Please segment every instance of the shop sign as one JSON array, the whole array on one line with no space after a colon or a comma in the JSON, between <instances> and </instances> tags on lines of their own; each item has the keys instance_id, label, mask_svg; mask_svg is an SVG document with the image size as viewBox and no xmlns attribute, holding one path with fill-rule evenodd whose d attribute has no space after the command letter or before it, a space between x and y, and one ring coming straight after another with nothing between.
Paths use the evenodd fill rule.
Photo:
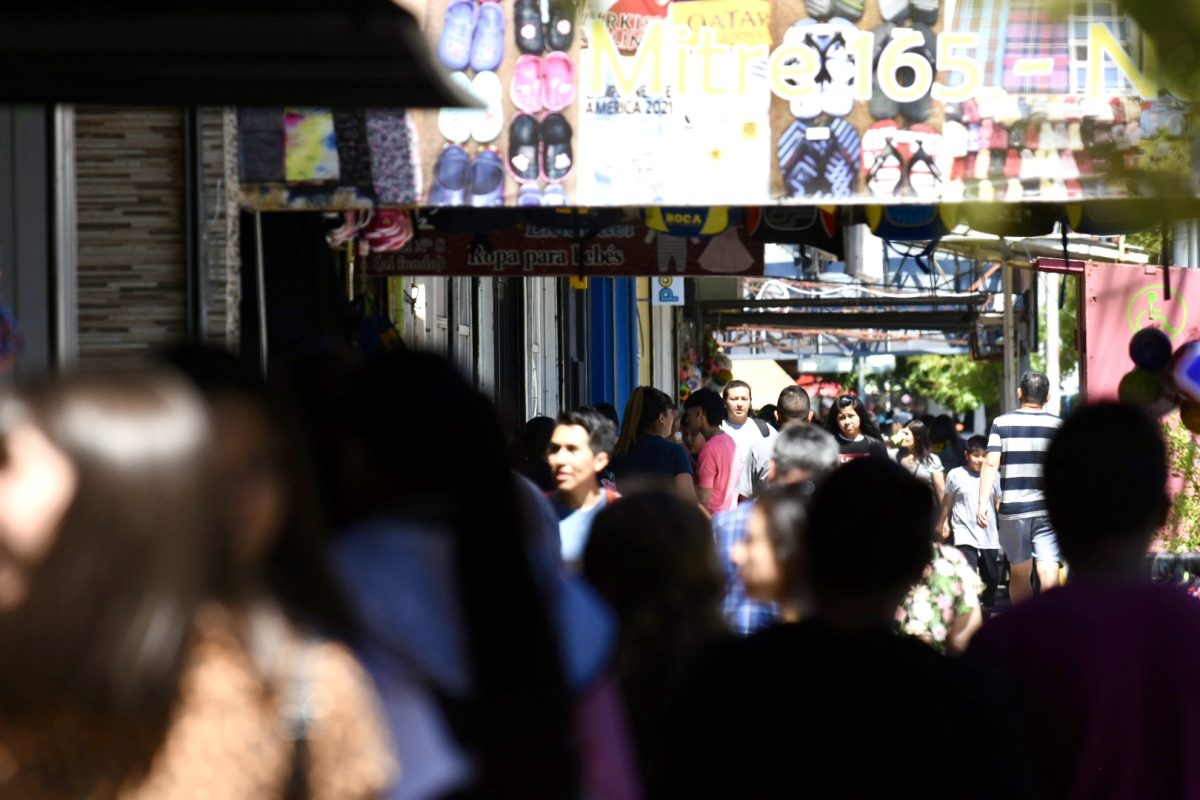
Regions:
<instances>
[{"instance_id":1,"label":"shop sign","mask_svg":"<svg viewBox=\"0 0 1200 800\"><path fill-rule=\"evenodd\" d=\"M364 261L364 274L375 276L419 275L606 276L641 275L675 278L668 288L683 301L682 276L761 276L763 272L763 244L749 239L740 226L731 227L713 237L685 237L659 233L638 225L622 224L600 230L595 235L575 238L573 230L526 224L484 235L442 232L429 228L418 229L412 239L398 251L370 254Z\"/></svg>"},{"instance_id":2,"label":"shop sign","mask_svg":"<svg viewBox=\"0 0 1200 800\"><path fill-rule=\"evenodd\" d=\"M254 208L332 208L371 205L735 206L1064 201L1129 197L1142 193L1146 173L1169 173L1182 193L1200 194L1191 106L1161 94L1157 57L1147 39L1110 4L1066 4L1045 0L964 0L919 4L866 1L856 19L807 17L807 3L760 0L591 0L597 14L572 22L551 2L546 20L536 0L427 0L424 17L431 49L486 106L485 111L278 109L275 117L255 108L239 111L242 202Z\"/></svg>"},{"instance_id":3,"label":"shop sign","mask_svg":"<svg viewBox=\"0 0 1200 800\"><path fill-rule=\"evenodd\" d=\"M681 306L685 304L685 282L683 278L672 276L659 276L651 283L651 305L674 306Z\"/></svg>"}]
</instances>

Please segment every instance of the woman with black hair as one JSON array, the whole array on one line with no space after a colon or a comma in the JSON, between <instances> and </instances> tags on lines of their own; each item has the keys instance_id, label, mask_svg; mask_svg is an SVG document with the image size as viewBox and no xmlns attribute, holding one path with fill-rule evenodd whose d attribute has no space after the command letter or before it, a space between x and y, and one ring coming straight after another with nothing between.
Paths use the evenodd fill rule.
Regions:
<instances>
[{"instance_id":1,"label":"woman with black hair","mask_svg":"<svg viewBox=\"0 0 1200 800\"><path fill-rule=\"evenodd\" d=\"M576 732L577 726L602 737L587 725L589 712L604 710L604 697L590 693L595 676L570 673L560 629L571 612L554 604L553 566L545 564L546 545L529 503L538 493L511 472L502 426L490 402L468 385L452 364L432 354L405 352L385 355L364 366L350 387L344 439L342 490L354 493L354 513L333 545L338 571L363 624L362 657L377 682L405 773L393 797L576 798L585 785L597 797L624 797L598 789L586 768L588 751L598 740ZM471 420L469 425L435 426L429 419ZM610 763L610 774L619 775L626 764Z\"/></svg>"},{"instance_id":2,"label":"woman with black hair","mask_svg":"<svg viewBox=\"0 0 1200 800\"><path fill-rule=\"evenodd\" d=\"M691 460L683 447L669 440L674 428L676 418L675 405L667 394L653 387L643 386L633 390L625 409L624 420L614 452L613 471L622 490L628 493L629 487L640 479L644 482L655 477L666 483L685 501L697 502Z\"/></svg>"},{"instance_id":3,"label":"woman with black hair","mask_svg":"<svg viewBox=\"0 0 1200 800\"><path fill-rule=\"evenodd\" d=\"M874 418L859 398L855 395L845 394L838 397L834 402L828 413L826 427L837 439L842 462L869 456L873 457L888 458L887 451Z\"/></svg>"},{"instance_id":4,"label":"woman with black hair","mask_svg":"<svg viewBox=\"0 0 1200 800\"><path fill-rule=\"evenodd\" d=\"M941 460L933 452L927 426L920 420L913 420L903 427L896 437L896 441L900 448L897 459L900 464L930 488L936 506L940 507L945 485L945 479Z\"/></svg>"},{"instance_id":5,"label":"woman with black hair","mask_svg":"<svg viewBox=\"0 0 1200 800\"><path fill-rule=\"evenodd\" d=\"M801 539L807 519L805 506L812 488L810 481L792 486L782 486L769 489L757 498L747 524L746 536L731 548L730 556L748 598L776 605L784 622L795 622L802 618L805 602L800 573Z\"/></svg>"}]
</instances>

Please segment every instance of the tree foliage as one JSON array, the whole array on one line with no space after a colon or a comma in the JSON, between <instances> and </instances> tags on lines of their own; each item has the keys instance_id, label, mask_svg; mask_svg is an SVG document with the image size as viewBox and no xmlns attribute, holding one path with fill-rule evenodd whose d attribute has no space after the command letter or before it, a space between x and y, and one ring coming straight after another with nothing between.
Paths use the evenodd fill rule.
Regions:
<instances>
[{"instance_id":1,"label":"tree foliage","mask_svg":"<svg viewBox=\"0 0 1200 800\"><path fill-rule=\"evenodd\" d=\"M930 399L958 413L970 411L980 406L996 406L1000 400L1000 389L1002 381L1002 365L1000 361L976 361L965 355L948 356L944 355L925 355L907 358L902 370L898 370L897 377L907 392Z\"/></svg>"}]
</instances>

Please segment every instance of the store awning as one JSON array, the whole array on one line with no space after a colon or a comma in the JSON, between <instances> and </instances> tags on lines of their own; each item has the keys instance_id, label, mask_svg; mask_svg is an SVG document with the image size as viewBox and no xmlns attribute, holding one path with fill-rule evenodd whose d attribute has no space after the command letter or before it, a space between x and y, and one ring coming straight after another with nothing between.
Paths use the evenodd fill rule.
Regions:
<instances>
[{"instance_id":1,"label":"store awning","mask_svg":"<svg viewBox=\"0 0 1200 800\"><path fill-rule=\"evenodd\" d=\"M746 381L751 387L754 408L775 402L783 388L795 385L795 380L773 359L733 359L732 364L733 379Z\"/></svg>"},{"instance_id":2,"label":"store awning","mask_svg":"<svg viewBox=\"0 0 1200 800\"><path fill-rule=\"evenodd\" d=\"M452 85L435 61L414 17L390 0L125 0L121 2L60 1L6 5L0 32L0 71L9 77L0 89L0 102L165 105L278 105L434 107L474 104L469 95Z\"/></svg>"}]
</instances>

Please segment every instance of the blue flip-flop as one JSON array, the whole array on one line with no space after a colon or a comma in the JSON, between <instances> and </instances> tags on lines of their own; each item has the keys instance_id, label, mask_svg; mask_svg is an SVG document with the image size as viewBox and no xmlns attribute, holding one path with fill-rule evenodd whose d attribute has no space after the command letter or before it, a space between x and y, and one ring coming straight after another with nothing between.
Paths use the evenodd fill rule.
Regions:
<instances>
[{"instance_id":1,"label":"blue flip-flop","mask_svg":"<svg viewBox=\"0 0 1200 800\"><path fill-rule=\"evenodd\" d=\"M810 198L829 197L845 197L853 194L857 180L861 155L861 139L855 128L845 120L833 117L826 126L817 126L796 119L785 131L778 143L777 154L781 171L789 196ZM812 135L823 127L828 129L817 135Z\"/></svg>"},{"instance_id":2,"label":"blue flip-flop","mask_svg":"<svg viewBox=\"0 0 1200 800\"><path fill-rule=\"evenodd\" d=\"M465 70L470 63L474 33L476 26L476 0L452 0L446 8L443 25L437 48L438 55L443 64L452 71Z\"/></svg>"},{"instance_id":3,"label":"blue flip-flop","mask_svg":"<svg viewBox=\"0 0 1200 800\"><path fill-rule=\"evenodd\" d=\"M502 160L495 148L488 147L479 151L471 165L470 178L469 205L476 207L490 207L503 206L506 180L506 176Z\"/></svg>"},{"instance_id":4,"label":"blue flip-flop","mask_svg":"<svg viewBox=\"0 0 1200 800\"><path fill-rule=\"evenodd\" d=\"M433 167L433 179L429 197L430 205L460 206L465 205L470 169L470 158L465 149L457 144L446 144Z\"/></svg>"},{"instance_id":5,"label":"blue flip-flop","mask_svg":"<svg viewBox=\"0 0 1200 800\"><path fill-rule=\"evenodd\" d=\"M470 51L470 66L477 72L491 71L496 69L503 59L504 47L504 13L499 2L485 0L478 9Z\"/></svg>"}]
</instances>

